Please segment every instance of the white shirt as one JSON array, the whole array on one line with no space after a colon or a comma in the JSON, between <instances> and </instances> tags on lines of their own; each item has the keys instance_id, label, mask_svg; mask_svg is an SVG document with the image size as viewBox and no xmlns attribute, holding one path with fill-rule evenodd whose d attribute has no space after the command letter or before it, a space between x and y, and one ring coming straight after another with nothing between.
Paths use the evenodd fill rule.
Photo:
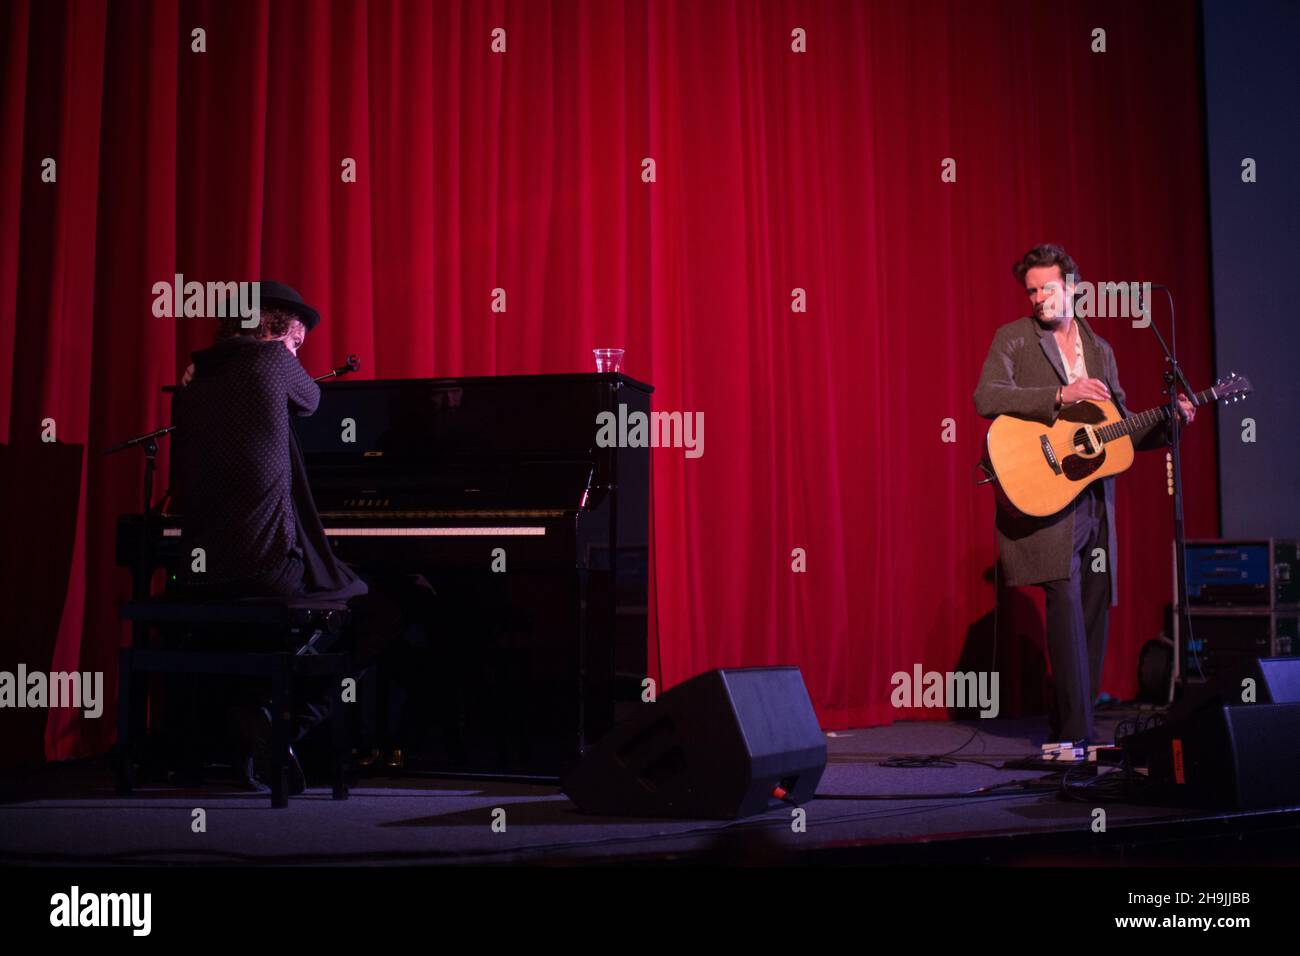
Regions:
<instances>
[{"instance_id":1,"label":"white shirt","mask_svg":"<svg viewBox=\"0 0 1300 956\"><path fill-rule=\"evenodd\" d=\"M1075 344L1073 361L1068 357L1058 338L1053 333L1053 337L1056 341L1066 374L1068 385L1088 377L1082 345L1082 334L1075 326Z\"/></svg>"}]
</instances>

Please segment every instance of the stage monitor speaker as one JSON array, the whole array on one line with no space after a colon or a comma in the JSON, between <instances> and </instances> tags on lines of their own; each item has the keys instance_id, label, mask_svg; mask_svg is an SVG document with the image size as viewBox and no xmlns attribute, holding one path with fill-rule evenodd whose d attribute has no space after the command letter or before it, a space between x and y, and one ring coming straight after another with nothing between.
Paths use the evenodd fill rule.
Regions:
<instances>
[{"instance_id":1,"label":"stage monitor speaker","mask_svg":"<svg viewBox=\"0 0 1300 956\"><path fill-rule=\"evenodd\" d=\"M825 768L828 749L797 667L713 669L662 693L655 702L643 703L643 712L622 722L594 745L562 783L564 792L586 813L615 816L733 819L764 812L786 802L798 804L811 800Z\"/></svg>"},{"instance_id":2,"label":"stage monitor speaker","mask_svg":"<svg viewBox=\"0 0 1300 956\"><path fill-rule=\"evenodd\" d=\"M1259 809L1289 805L1300 806L1300 703L1263 703L1230 705L1220 702L1202 707L1186 717L1123 740L1127 759L1135 766L1146 765L1154 796L1182 805L1226 809Z\"/></svg>"},{"instance_id":3,"label":"stage monitor speaker","mask_svg":"<svg viewBox=\"0 0 1300 956\"><path fill-rule=\"evenodd\" d=\"M1262 678L1261 684L1269 696L1262 702L1277 703L1300 703L1300 657L1280 657L1257 660L1257 664Z\"/></svg>"},{"instance_id":4,"label":"stage monitor speaker","mask_svg":"<svg viewBox=\"0 0 1300 956\"><path fill-rule=\"evenodd\" d=\"M1202 707L1221 704L1232 706L1251 705L1261 703L1289 703L1300 702L1300 657L1278 657L1274 658L1256 658L1218 675L1202 687L1190 686L1186 688L1184 695L1170 710L1167 722L1176 722L1189 716ZM1248 686L1253 688L1253 702L1242 700Z\"/></svg>"}]
</instances>

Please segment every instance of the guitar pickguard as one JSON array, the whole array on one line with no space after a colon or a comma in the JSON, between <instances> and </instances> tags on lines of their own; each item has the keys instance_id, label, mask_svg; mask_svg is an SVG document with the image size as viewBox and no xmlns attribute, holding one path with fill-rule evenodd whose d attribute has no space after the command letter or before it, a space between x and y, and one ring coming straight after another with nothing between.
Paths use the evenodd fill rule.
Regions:
<instances>
[{"instance_id":1,"label":"guitar pickguard","mask_svg":"<svg viewBox=\"0 0 1300 956\"><path fill-rule=\"evenodd\" d=\"M1084 480L1098 470L1105 461L1106 457L1105 449L1103 447L1098 453L1088 456L1077 454L1068 455L1061 460L1061 466L1065 477L1072 481Z\"/></svg>"},{"instance_id":2,"label":"guitar pickguard","mask_svg":"<svg viewBox=\"0 0 1300 956\"><path fill-rule=\"evenodd\" d=\"M1073 454L1063 456L1060 463L1063 474L1071 481L1080 481L1086 479L1100 468L1106 459L1105 447L1096 436L1094 429L1105 420L1105 415L1101 408L1089 402L1079 402L1062 410L1060 419L1078 424L1072 438L1072 444L1075 450Z\"/></svg>"}]
</instances>

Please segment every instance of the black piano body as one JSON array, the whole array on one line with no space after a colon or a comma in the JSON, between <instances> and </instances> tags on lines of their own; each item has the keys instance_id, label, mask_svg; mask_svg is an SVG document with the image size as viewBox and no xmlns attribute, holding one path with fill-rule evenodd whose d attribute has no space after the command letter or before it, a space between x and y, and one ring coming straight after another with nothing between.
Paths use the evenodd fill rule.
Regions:
<instances>
[{"instance_id":1,"label":"black piano body","mask_svg":"<svg viewBox=\"0 0 1300 956\"><path fill-rule=\"evenodd\" d=\"M332 382L324 384L317 412L294 422L318 512L337 556L372 577L423 576L437 592L434 623L424 657L431 666L415 700L408 700L401 738L407 768L436 772L557 778L627 710L639 704L647 669L650 449L597 444L598 416L608 412L624 424L636 411L649 415L652 387L617 373ZM171 554L183 555L183 521L155 520L149 535Z\"/></svg>"}]
</instances>

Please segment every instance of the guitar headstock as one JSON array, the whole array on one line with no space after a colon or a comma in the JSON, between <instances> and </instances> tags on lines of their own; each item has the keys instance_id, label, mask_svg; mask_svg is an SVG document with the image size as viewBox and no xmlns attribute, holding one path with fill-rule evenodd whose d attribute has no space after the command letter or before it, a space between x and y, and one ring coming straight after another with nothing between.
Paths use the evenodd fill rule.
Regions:
<instances>
[{"instance_id":1,"label":"guitar headstock","mask_svg":"<svg viewBox=\"0 0 1300 956\"><path fill-rule=\"evenodd\" d=\"M1247 378L1232 371L1226 379L1222 378L1218 380L1213 388L1213 393L1217 399L1226 403L1242 400L1253 391L1253 387Z\"/></svg>"}]
</instances>

